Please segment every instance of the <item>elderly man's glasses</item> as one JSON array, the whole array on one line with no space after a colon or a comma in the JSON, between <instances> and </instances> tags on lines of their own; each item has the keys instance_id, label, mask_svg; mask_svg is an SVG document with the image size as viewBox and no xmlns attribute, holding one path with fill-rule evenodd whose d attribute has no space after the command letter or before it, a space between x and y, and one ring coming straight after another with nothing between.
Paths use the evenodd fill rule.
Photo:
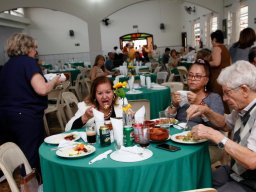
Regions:
<instances>
[{"instance_id":1,"label":"elderly man's glasses","mask_svg":"<svg viewBox=\"0 0 256 192\"><path fill-rule=\"evenodd\" d=\"M235 90L239 89L241 86L240 84L240 86L233 88L228 89L224 91L223 92L223 96L228 96L228 98L231 94L230 93Z\"/></svg>"},{"instance_id":2,"label":"elderly man's glasses","mask_svg":"<svg viewBox=\"0 0 256 192\"><path fill-rule=\"evenodd\" d=\"M206 75L196 74L189 73L187 78L189 79L187 80L192 80L199 81L204 77L208 77Z\"/></svg>"}]
</instances>

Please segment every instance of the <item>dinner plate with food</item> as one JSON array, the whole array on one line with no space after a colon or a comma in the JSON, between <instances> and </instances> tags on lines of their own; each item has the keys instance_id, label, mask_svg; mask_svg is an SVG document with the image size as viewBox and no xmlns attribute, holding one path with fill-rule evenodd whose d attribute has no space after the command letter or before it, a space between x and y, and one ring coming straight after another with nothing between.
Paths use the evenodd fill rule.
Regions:
<instances>
[{"instance_id":1,"label":"dinner plate with food","mask_svg":"<svg viewBox=\"0 0 256 192\"><path fill-rule=\"evenodd\" d=\"M69 141L75 141L79 139L80 139L80 134L77 132L71 132L69 133L63 133L50 136L45 138L44 141L45 143L58 145L60 142L64 140Z\"/></svg>"},{"instance_id":2,"label":"dinner plate with food","mask_svg":"<svg viewBox=\"0 0 256 192\"><path fill-rule=\"evenodd\" d=\"M192 135L191 131L186 131L184 132L172 135L171 136L171 140L175 142L187 144L196 144L201 143L207 141L207 139L203 139L197 140L192 137Z\"/></svg>"},{"instance_id":3,"label":"dinner plate with food","mask_svg":"<svg viewBox=\"0 0 256 192\"><path fill-rule=\"evenodd\" d=\"M56 155L60 157L67 158L77 158L86 156L91 154L96 151L96 148L94 146L87 144L79 143L71 147L67 147L61 148L56 151Z\"/></svg>"},{"instance_id":4,"label":"dinner plate with food","mask_svg":"<svg viewBox=\"0 0 256 192\"><path fill-rule=\"evenodd\" d=\"M155 122L155 126L160 127L158 126L165 125L169 125L170 126L178 123L178 120L174 118L160 118L152 120Z\"/></svg>"}]
</instances>

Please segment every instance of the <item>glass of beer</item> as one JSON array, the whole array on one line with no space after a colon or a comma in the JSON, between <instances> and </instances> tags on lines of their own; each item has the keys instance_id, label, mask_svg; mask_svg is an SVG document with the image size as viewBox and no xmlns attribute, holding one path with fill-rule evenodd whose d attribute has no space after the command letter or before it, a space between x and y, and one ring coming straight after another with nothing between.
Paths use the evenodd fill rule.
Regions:
<instances>
[{"instance_id":1,"label":"glass of beer","mask_svg":"<svg viewBox=\"0 0 256 192\"><path fill-rule=\"evenodd\" d=\"M87 142L90 144L95 144L96 142L96 130L94 126L87 126L86 128Z\"/></svg>"}]
</instances>

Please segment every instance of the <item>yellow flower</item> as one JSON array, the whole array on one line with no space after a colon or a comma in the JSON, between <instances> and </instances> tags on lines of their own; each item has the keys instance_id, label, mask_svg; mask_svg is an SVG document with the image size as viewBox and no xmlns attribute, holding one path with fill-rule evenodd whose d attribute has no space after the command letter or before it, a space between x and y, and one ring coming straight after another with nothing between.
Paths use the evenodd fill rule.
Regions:
<instances>
[{"instance_id":1,"label":"yellow flower","mask_svg":"<svg viewBox=\"0 0 256 192\"><path fill-rule=\"evenodd\" d=\"M128 111L132 106L129 104L127 104L127 105L123 107L123 111L127 113Z\"/></svg>"},{"instance_id":2,"label":"yellow flower","mask_svg":"<svg viewBox=\"0 0 256 192\"><path fill-rule=\"evenodd\" d=\"M128 65L128 69L133 69L136 68L132 65Z\"/></svg>"},{"instance_id":3,"label":"yellow flower","mask_svg":"<svg viewBox=\"0 0 256 192\"><path fill-rule=\"evenodd\" d=\"M116 83L113 87L114 89L125 88L127 86L127 82L120 82Z\"/></svg>"}]
</instances>

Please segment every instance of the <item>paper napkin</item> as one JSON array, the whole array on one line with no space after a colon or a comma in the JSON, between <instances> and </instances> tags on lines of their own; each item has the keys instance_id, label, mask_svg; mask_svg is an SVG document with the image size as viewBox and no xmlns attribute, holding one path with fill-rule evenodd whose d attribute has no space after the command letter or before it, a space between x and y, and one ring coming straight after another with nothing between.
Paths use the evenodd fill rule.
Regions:
<instances>
[{"instance_id":1,"label":"paper napkin","mask_svg":"<svg viewBox=\"0 0 256 192\"><path fill-rule=\"evenodd\" d=\"M97 161L101 161L99 160L106 159L108 155L108 154L112 153L112 150L109 150L105 152L92 159L89 163L90 164L92 164L96 162Z\"/></svg>"},{"instance_id":2,"label":"paper napkin","mask_svg":"<svg viewBox=\"0 0 256 192\"><path fill-rule=\"evenodd\" d=\"M145 80L145 76L141 75L140 76L140 82L141 86L145 87L146 85Z\"/></svg>"},{"instance_id":3,"label":"paper napkin","mask_svg":"<svg viewBox=\"0 0 256 192\"><path fill-rule=\"evenodd\" d=\"M113 129L114 139L117 145L122 146L123 144L123 120L121 119L110 118L112 125Z\"/></svg>"},{"instance_id":4,"label":"paper napkin","mask_svg":"<svg viewBox=\"0 0 256 192\"><path fill-rule=\"evenodd\" d=\"M104 113L101 112L93 108L92 111L93 109L93 113L95 121L95 125L98 136L99 134L99 130L100 126L103 126L104 124Z\"/></svg>"},{"instance_id":5,"label":"paper napkin","mask_svg":"<svg viewBox=\"0 0 256 192\"><path fill-rule=\"evenodd\" d=\"M152 88L151 87L151 78L150 77L146 77L146 84L148 89Z\"/></svg>"},{"instance_id":6,"label":"paper napkin","mask_svg":"<svg viewBox=\"0 0 256 192\"><path fill-rule=\"evenodd\" d=\"M190 91L178 91L176 92L180 93L181 100L179 104L180 106L181 107L190 102L188 102L187 93Z\"/></svg>"},{"instance_id":7,"label":"paper napkin","mask_svg":"<svg viewBox=\"0 0 256 192\"><path fill-rule=\"evenodd\" d=\"M145 113L145 106L142 106L135 114L134 119L135 117L135 122L138 123L144 123Z\"/></svg>"}]
</instances>

